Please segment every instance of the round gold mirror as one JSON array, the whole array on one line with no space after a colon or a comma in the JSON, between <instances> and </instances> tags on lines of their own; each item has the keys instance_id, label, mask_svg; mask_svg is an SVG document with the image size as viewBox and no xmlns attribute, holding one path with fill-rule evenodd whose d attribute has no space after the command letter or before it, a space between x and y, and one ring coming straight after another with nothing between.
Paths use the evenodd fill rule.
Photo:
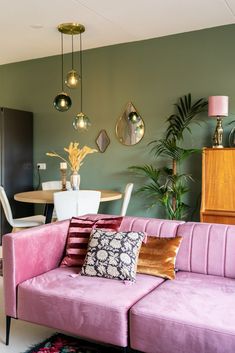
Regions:
<instances>
[{"instance_id":1,"label":"round gold mirror","mask_svg":"<svg viewBox=\"0 0 235 353\"><path fill-rule=\"evenodd\" d=\"M130 101L127 105L125 110L122 115L118 120L116 126L116 135L119 141L124 145L129 146L134 145L141 141L144 135L145 129L144 121L134 106Z\"/></svg>"}]
</instances>

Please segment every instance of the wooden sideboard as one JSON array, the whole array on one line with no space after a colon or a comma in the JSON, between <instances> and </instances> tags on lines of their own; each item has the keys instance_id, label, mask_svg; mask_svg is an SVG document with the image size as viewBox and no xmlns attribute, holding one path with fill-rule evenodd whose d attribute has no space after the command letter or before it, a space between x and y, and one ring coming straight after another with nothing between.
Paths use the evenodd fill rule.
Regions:
<instances>
[{"instance_id":1,"label":"wooden sideboard","mask_svg":"<svg viewBox=\"0 0 235 353\"><path fill-rule=\"evenodd\" d=\"M202 197L200 215L201 222L219 223L228 224L235 224L235 148L224 148L218 149L214 148L204 148L202 154Z\"/></svg>"}]
</instances>

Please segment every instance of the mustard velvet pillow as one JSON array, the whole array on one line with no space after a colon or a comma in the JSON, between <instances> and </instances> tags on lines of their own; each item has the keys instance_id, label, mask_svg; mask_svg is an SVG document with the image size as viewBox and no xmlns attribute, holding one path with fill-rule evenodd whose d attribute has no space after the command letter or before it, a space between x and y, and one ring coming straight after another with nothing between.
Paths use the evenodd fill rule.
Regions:
<instances>
[{"instance_id":1,"label":"mustard velvet pillow","mask_svg":"<svg viewBox=\"0 0 235 353\"><path fill-rule=\"evenodd\" d=\"M168 279L175 279L175 265L176 257L182 238L183 237L165 238L161 238L149 236L146 243L142 243L139 255L137 271L139 273L147 274L162 277Z\"/></svg>"}]
</instances>

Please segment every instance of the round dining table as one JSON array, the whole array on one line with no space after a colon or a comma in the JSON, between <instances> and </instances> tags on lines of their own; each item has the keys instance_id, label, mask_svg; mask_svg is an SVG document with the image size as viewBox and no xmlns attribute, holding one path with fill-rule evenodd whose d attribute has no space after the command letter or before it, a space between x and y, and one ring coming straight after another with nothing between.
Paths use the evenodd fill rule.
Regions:
<instances>
[{"instance_id":1,"label":"round dining table","mask_svg":"<svg viewBox=\"0 0 235 353\"><path fill-rule=\"evenodd\" d=\"M14 195L14 199L17 201L28 203L43 204L45 204L45 207L44 214L46 218L45 223L50 223L52 218L52 215L54 207L54 196L53 196L55 192L59 192L62 190L33 190L35 191L30 191L18 193ZM96 190L101 192L101 197L100 202L104 202L117 200L122 198L123 194L121 192L110 190Z\"/></svg>"}]
</instances>

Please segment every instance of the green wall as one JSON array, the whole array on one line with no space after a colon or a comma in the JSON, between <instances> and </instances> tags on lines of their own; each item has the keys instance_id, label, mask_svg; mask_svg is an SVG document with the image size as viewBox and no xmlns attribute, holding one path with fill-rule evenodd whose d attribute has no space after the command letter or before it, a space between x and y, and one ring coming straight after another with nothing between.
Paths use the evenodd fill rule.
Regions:
<instances>
[{"instance_id":1,"label":"green wall","mask_svg":"<svg viewBox=\"0 0 235 353\"><path fill-rule=\"evenodd\" d=\"M80 112L79 91L72 91L73 107L66 113L57 112L53 107L52 103L55 96L60 90L60 57L56 56L0 66L0 105L34 112L34 162L47 162L47 170L41 172L42 180L56 179L60 178L59 169L59 160L45 156L46 152L53 149L59 152L71 141L79 141L82 147L85 144L95 148L95 140L100 130L105 128L112 142L106 152L88 156L80 171L82 188L107 188L123 190L126 183L134 180L136 187L142 181L129 173L128 167L135 164L154 163L154 157L150 155L147 145L152 139L160 138L166 129L165 120L173 111L173 105L178 97L191 92L194 100L211 95L228 95L230 99L230 117L224 122L225 132L225 144L230 128L227 123L234 119L235 69L235 25L220 27L148 40L88 50L84 52L83 80L84 84L84 112L91 118L92 126L87 133L77 133L72 127L72 117ZM128 101L132 101L144 119L146 127L145 136L139 144L129 147L121 145L115 136L115 125L118 118L122 113ZM211 146L211 137L216 123L205 115L200 117L201 125L193 125L193 134L185 136L185 146L196 147ZM193 174L196 181L192 184L188 200L193 208L199 200L201 172L201 156L197 156L186 163L184 169ZM162 217L163 213L158 209L147 210L144 198L134 194L127 214L155 217ZM102 211L118 213L120 206L120 201L102 204ZM66 66L65 71L69 69L70 57L66 55L65 62ZM198 219L198 210L193 213L193 219ZM35 167L35 186L37 183L37 176ZM82 41L86 40L85 33Z\"/></svg>"}]
</instances>

